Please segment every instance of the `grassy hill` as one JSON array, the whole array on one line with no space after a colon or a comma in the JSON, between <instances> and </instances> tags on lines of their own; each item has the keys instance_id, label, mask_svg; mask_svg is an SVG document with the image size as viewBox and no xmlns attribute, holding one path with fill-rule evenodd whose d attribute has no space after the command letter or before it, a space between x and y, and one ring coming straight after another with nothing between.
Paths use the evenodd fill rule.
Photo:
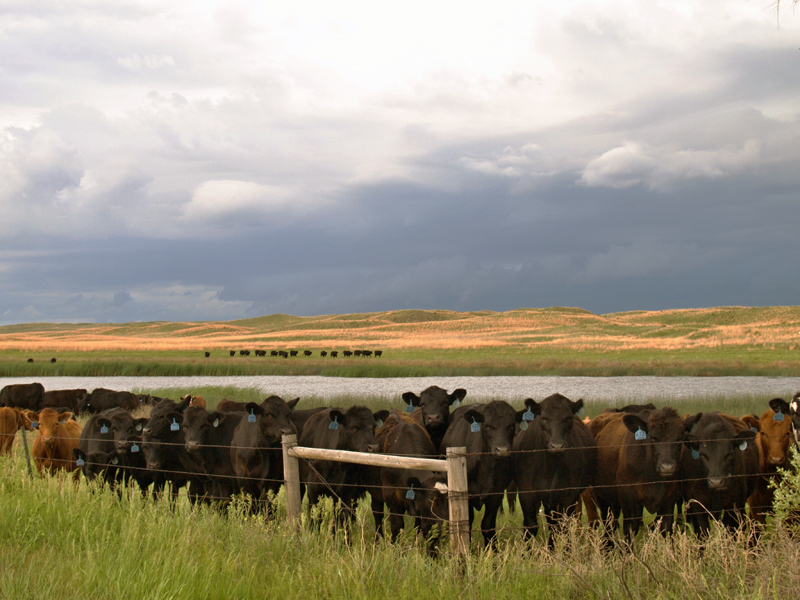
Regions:
<instances>
[{"instance_id":1,"label":"grassy hill","mask_svg":"<svg viewBox=\"0 0 800 600\"><path fill-rule=\"evenodd\" d=\"M0 376L55 375L165 375L310 374L360 376L534 374L593 375L651 374L656 375L800 375L800 306L786 307L730 307L661 311L639 311L601 315L575 308L520 309L501 313L411 310L303 317L280 314L227 322L159 322L112 324L25 324L0 327ZM313 356L287 359L229 356L229 350L310 350ZM321 358L320 350L380 350L383 358Z\"/></svg>"}]
</instances>

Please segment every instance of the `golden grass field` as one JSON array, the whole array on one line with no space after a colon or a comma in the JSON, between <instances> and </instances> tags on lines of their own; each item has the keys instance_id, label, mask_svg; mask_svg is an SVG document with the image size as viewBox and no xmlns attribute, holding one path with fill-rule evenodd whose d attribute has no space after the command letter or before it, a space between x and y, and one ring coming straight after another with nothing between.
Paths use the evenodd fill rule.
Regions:
<instances>
[{"instance_id":1,"label":"golden grass field","mask_svg":"<svg viewBox=\"0 0 800 600\"><path fill-rule=\"evenodd\" d=\"M393 349L473 349L490 347L555 348L579 351L660 350L666 351L734 346L781 347L791 351L800 348L800 306L756 308L732 307L660 311L641 311L599 315L575 308L521 309L500 313L488 311L468 312L408 310L373 313L303 317L277 315L227 322L161 322L114 324L29 324L0 327L0 350L53 351L136 350L196 350L241 347L255 348L291 344L311 349L338 346Z\"/></svg>"}]
</instances>

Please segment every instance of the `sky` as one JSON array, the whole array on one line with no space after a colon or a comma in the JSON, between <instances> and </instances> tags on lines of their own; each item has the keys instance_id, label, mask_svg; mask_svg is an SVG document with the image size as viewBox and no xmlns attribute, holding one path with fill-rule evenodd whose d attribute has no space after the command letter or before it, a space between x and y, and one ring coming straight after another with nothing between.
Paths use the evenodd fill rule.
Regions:
<instances>
[{"instance_id":1,"label":"sky","mask_svg":"<svg viewBox=\"0 0 800 600\"><path fill-rule=\"evenodd\" d=\"M406 309L505 310L527 307L574 306L596 313L718 306L797 305L800 299L800 16L784 1L779 19L770 0L640 0L469 3L441 2L179 2L172 0L0 0L0 325L30 322L94 322L228 320L277 313L313 315Z\"/></svg>"}]
</instances>

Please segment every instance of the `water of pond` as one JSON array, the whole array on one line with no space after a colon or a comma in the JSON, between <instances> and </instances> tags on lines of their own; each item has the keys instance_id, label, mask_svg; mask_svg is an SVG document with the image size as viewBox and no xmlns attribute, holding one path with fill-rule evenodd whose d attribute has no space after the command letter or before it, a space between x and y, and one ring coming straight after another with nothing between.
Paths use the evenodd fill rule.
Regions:
<instances>
[{"instance_id":1,"label":"water of pond","mask_svg":"<svg viewBox=\"0 0 800 600\"><path fill-rule=\"evenodd\" d=\"M315 376L198 376L194 377L72 377L0 378L0 387L15 383L41 382L46 390L80 388L91 390L99 387L136 391L172 388L190 390L208 386L221 387L256 388L267 394L275 394L285 397L314 397L328 399L341 396L398 397L405 391L420 392L428 386L437 385L450 391L461 386L467 390L469 399L495 399L518 400L530 397L540 399L557 392L574 399L630 402L651 398L663 399L722 398L729 396L769 396L789 398L800 390L800 377L576 377L530 376L368 378L342 378Z\"/></svg>"}]
</instances>

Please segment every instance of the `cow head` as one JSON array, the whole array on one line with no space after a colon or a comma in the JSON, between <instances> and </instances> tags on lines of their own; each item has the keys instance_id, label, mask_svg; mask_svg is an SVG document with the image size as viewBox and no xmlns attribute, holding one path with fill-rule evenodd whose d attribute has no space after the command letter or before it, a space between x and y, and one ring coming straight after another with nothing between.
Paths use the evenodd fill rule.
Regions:
<instances>
[{"instance_id":1,"label":"cow head","mask_svg":"<svg viewBox=\"0 0 800 600\"><path fill-rule=\"evenodd\" d=\"M685 460L700 461L706 473L706 482L709 489L714 490L726 490L732 481L736 460L736 454L746 451L748 447L754 440L756 433L749 428L737 433L733 425L717 413L700 413L691 419L693 432L686 434L685 444L692 456Z\"/></svg>"},{"instance_id":2,"label":"cow head","mask_svg":"<svg viewBox=\"0 0 800 600\"><path fill-rule=\"evenodd\" d=\"M540 418L540 427L549 451L557 453L561 452L568 446L576 415L583 407L583 399L574 402L560 394L554 394L544 399L539 405L531 399L525 401L526 407Z\"/></svg>"},{"instance_id":3,"label":"cow head","mask_svg":"<svg viewBox=\"0 0 800 600\"><path fill-rule=\"evenodd\" d=\"M97 427L104 428L112 435L117 452L122 455L131 452L137 452L141 450L142 433L149 420L148 418L140 418L134 419L125 409L115 410L112 414L105 416L103 412L96 420Z\"/></svg>"},{"instance_id":4,"label":"cow head","mask_svg":"<svg viewBox=\"0 0 800 600\"><path fill-rule=\"evenodd\" d=\"M109 452L98 452L87 454L79 448L73 448L73 457L75 458L77 466L88 480L94 480L101 475L104 482L113 482L119 470L119 466L121 461L120 457L116 451Z\"/></svg>"},{"instance_id":5,"label":"cow head","mask_svg":"<svg viewBox=\"0 0 800 600\"><path fill-rule=\"evenodd\" d=\"M280 443L283 435L296 434L296 428L290 420L291 413L300 398L287 402L277 396L270 396L260 404L252 403L245 404L245 410L248 414L246 422L256 424L260 429L262 435L268 442L276 444Z\"/></svg>"},{"instance_id":6,"label":"cow head","mask_svg":"<svg viewBox=\"0 0 800 600\"><path fill-rule=\"evenodd\" d=\"M167 461L167 457L176 447L185 445L182 427L183 413L175 410L175 404L170 402L171 407L163 406L164 410L152 410L150 418L142 430L142 450L148 469L155 471L161 470L163 466ZM170 407L173 410L165 410Z\"/></svg>"},{"instance_id":7,"label":"cow head","mask_svg":"<svg viewBox=\"0 0 800 600\"><path fill-rule=\"evenodd\" d=\"M419 396L412 392L406 392L401 396L409 407L421 408L422 412L423 426L430 430L447 426L451 407L454 403L457 405L465 398L467 391L461 387L450 394L445 390L436 386L426 388Z\"/></svg>"},{"instance_id":8,"label":"cow head","mask_svg":"<svg viewBox=\"0 0 800 600\"><path fill-rule=\"evenodd\" d=\"M445 475L438 473L431 473L421 478L408 477L406 481L407 488L401 494L410 515L420 519L420 532L428 540L432 527L438 523L440 524L449 519L448 489ZM433 554L435 550L435 540L431 540L428 549L428 554Z\"/></svg>"},{"instance_id":9,"label":"cow head","mask_svg":"<svg viewBox=\"0 0 800 600\"><path fill-rule=\"evenodd\" d=\"M770 409L764 412L759 419L760 429L760 443L767 465L774 467L785 467L788 456L789 448L792 437L792 421L790 404L779 398L775 398L769 401Z\"/></svg>"},{"instance_id":10,"label":"cow head","mask_svg":"<svg viewBox=\"0 0 800 600\"><path fill-rule=\"evenodd\" d=\"M652 412L645 412L634 414L624 414L623 423L634 435L634 443L644 445L651 464L660 477L670 479L678 473L683 443L686 433L684 422L675 410L669 406Z\"/></svg>"},{"instance_id":11,"label":"cow head","mask_svg":"<svg viewBox=\"0 0 800 600\"><path fill-rule=\"evenodd\" d=\"M209 441L213 430L218 428L229 418L233 418L233 413L229 413L214 411L210 413L201 407L191 406L184 411L181 427L184 437L184 443L186 451L190 453L197 453L205 446L209 446Z\"/></svg>"},{"instance_id":12,"label":"cow head","mask_svg":"<svg viewBox=\"0 0 800 600\"><path fill-rule=\"evenodd\" d=\"M330 409L328 416L330 420L329 429L335 430L338 435L336 449L363 452L379 452L379 446L375 438L375 432L378 422L382 423L389 416L389 411L383 410L374 413L368 408L361 406L354 406L343 412L338 409Z\"/></svg>"},{"instance_id":13,"label":"cow head","mask_svg":"<svg viewBox=\"0 0 800 600\"><path fill-rule=\"evenodd\" d=\"M470 424L469 435L481 435L483 450L497 457L508 457L513 443L517 423L521 422L524 411L516 411L507 403L503 401L494 401L482 406L482 410L478 409L470 409L465 411L462 416Z\"/></svg>"},{"instance_id":14,"label":"cow head","mask_svg":"<svg viewBox=\"0 0 800 600\"><path fill-rule=\"evenodd\" d=\"M52 450L55 446L60 438L66 437L66 433L62 426L72 417L72 412L57 413L54 409L46 408L38 413L38 434L47 449Z\"/></svg>"}]
</instances>

